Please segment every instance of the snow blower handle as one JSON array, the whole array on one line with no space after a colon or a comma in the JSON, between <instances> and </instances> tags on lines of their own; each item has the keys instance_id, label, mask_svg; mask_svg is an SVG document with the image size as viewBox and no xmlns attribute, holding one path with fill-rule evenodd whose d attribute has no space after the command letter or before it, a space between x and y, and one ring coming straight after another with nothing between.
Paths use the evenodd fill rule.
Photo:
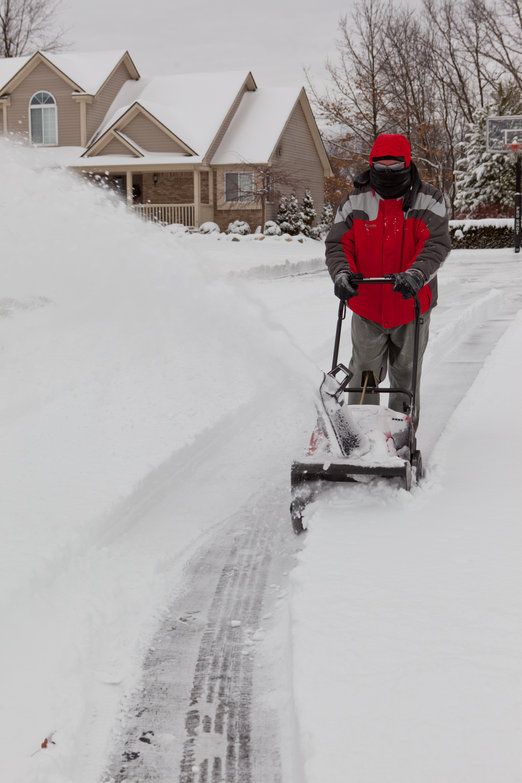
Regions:
<instances>
[{"instance_id":1,"label":"snow blower handle","mask_svg":"<svg viewBox=\"0 0 522 783\"><path fill-rule=\"evenodd\" d=\"M418 370L419 338L421 312L418 294L414 294L415 326L414 336L413 355L412 386L410 395L411 397L411 408L414 413L416 406L416 389ZM339 305L336 334L332 365L332 371L338 366L338 358L342 326L342 322L345 318L346 314L346 303L341 301ZM353 282L360 284L389 284L394 285L396 276L392 274L379 277L365 278L361 275L353 275Z\"/></svg>"}]
</instances>

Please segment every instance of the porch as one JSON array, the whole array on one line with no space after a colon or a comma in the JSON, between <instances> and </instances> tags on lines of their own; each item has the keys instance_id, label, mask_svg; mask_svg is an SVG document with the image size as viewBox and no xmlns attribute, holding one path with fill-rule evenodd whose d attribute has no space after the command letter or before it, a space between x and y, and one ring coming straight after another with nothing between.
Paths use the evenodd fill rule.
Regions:
<instances>
[{"instance_id":1,"label":"porch","mask_svg":"<svg viewBox=\"0 0 522 783\"><path fill-rule=\"evenodd\" d=\"M192 228L213 218L212 190L212 171L197 169L157 171L143 170L111 171L106 174L108 184L125 199L130 209L144 219L166 225L177 223Z\"/></svg>"},{"instance_id":2,"label":"porch","mask_svg":"<svg viewBox=\"0 0 522 783\"><path fill-rule=\"evenodd\" d=\"M152 204L150 203L142 204L137 203L132 205L133 210L144 219L164 225L175 224L180 224L192 228L200 224L196 219L196 206L194 203L180 204L164 203L166 204Z\"/></svg>"}]
</instances>

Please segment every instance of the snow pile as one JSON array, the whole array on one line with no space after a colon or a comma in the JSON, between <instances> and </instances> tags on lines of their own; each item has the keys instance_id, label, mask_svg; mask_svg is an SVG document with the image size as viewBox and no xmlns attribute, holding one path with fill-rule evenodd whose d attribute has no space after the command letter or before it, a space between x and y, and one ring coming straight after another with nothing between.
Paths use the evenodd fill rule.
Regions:
<instances>
[{"instance_id":1,"label":"snow pile","mask_svg":"<svg viewBox=\"0 0 522 783\"><path fill-rule=\"evenodd\" d=\"M513 361L522 341L522 318L520 314L482 369L470 391L455 412L431 459L432 473L428 483L411 495L378 481L367 487L334 488L310 508L308 537L292 579L296 708L302 731L307 783L356 781L366 783L377 781L487 783L519 779L521 760L519 735L522 722L521 684L522 608L521 458L520 369ZM510 377L510 382L499 386L499 379Z\"/></svg>"},{"instance_id":2,"label":"snow pile","mask_svg":"<svg viewBox=\"0 0 522 783\"><path fill-rule=\"evenodd\" d=\"M178 569L176 559L216 518L197 511L206 495L190 499L193 507L167 507L161 519L146 514L158 490L179 476L186 485L197 482L199 463L195 446L207 451L224 440L237 412L260 397L273 399L273 378L294 382L285 332L271 329L260 308L240 286L211 275L189 246L129 214L116 197L67 172L38 170L39 152L6 142L0 142L3 189L0 198L3 218L0 314L2 385L0 404L0 596L4 634L0 654L0 734L3 740L2 779L14 783L91 783L98 778L121 697L135 677L143 650ZM215 465L218 486L208 502L222 509L236 490L223 491L221 474L227 465ZM56 747L30 756L49 732L55 731ZM223 429L211 434L221 420Z\"/></svg>"}]
</instances>

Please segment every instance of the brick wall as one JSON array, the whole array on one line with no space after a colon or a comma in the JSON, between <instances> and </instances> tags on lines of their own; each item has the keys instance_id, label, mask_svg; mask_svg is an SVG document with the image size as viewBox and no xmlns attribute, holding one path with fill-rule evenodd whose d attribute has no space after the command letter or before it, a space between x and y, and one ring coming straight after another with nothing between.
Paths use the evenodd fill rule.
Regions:
<instances>
[{"instance_id":1,"label":"brick wall","mask_svg":"<svg viewBox=\"0 0 522 783\"><path fill-rule=\"evenodd\" d=\"M157 173L157 184L154 184L154 173L143 173L143 203L164 204L194 203L194 184L192 171L181 171L179 172L169 172Z\"/></svg>"},{"instance_id":2,"label":"brick wall","mask_svg":"<svg viewBox=\"0 0 522 783\"><path fill-rule=\"evenodd\" d=\"M234 205L223 209L218 209L217 205L222 203L223 189L223 171L216 169L214 176L214 203L215 207L214 212L214 220L219 226L222 231L226 230L230 222L237 220L245 220L249 225L253 233L257 226L263 224L262 215L262 208L251 205L245 206L245 208L238 208ZM227 170L233 170L235 167L227 167ZM245 165L237 168L245 169Z\"/></svg>"}]
</instances>

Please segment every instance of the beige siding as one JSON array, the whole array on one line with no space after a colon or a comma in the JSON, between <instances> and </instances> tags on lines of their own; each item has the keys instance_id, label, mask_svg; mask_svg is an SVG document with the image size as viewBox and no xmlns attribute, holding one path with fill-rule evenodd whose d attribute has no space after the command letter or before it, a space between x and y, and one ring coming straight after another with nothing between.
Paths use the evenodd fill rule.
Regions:
<instances>
[{"instance_id":1,"label":"beige siding","mask_svg":"<svg viewBox=\"0 0 522 783\"><path fill-rule=\"evenodd\" d=\"M109 80L100 91L94 99L92 104L87 104L87 140L89 141L100 126L110 106L125 82L129 80L129 73L124 63L120 63L118 67L114 72Z\"/></svg>"},{"instance_id":2,"label":"beige siding","mask_svg":"<svg viewBox=\"0 0 522 783\"><path fill-rule=\"evenodd\" d=\"M299 102L292 113L278 146L280 154L276 153L272 159L275 172L275 189L282 193L288 193L294 190L299 199L303 197L305 189L311 189L315 208L319 216L324 202L324 171L303 111ZM288 185L277 185L277 167L293 177L295 187ZM278 210L275 202L267 212L267 217L273 217Z\"/></svg>"},{"instance_id":3,"label":"beige siding","mask_svg":"<svg viewBox=\"0 0 522 783\"><path fill-rule=\"evenodd\" d=\"M152 152L185 152L185 150L173 140L149 118L140 113L127 124L123 127L119 128L122 132L137 143L141 147L145 150Z\"/></svg>"},{"instance_id":4,"label":"beige siding","mask_svg":"<svg viewBox=\"0 0 522 783\"><path fill-rule=\"evenodd\" d=\"M8 132L19 133L29 138L29 103L33 95L39 91L46 91L52 94L56 101L58 109L58 146L80 146L80 106L71 98L74 89L44 63L39 63L34 69L13 91L11 95L11 105L8 110Z\"/></svg>"},{"instance_id":5,"label":"beige siding","mask_svg":"<svg viewBox=\"0 0 522 783\"><path fill-rule=\"evenodd\" d=\"M113 138L108 144L101 149L98 154L101 155L131 155L135 154L117 138ZM139 160L138 156L136 156L136 160Z\"/></svg>"},{"instance_id":6,"label":"beige siding","mask_svg":"<svg viewBox=\"0 0 522 783\"><path fill-rule=\"evenodd\" d=\"M225 133L228 129L233 118L239 106L243 96L247 90L246 85L244 85L227 113L220 129L219 130L208 151L202 150L198 152L204 156L206 161L211 161L213 156L224 137Z\"/></svg>"}]
</instances>

